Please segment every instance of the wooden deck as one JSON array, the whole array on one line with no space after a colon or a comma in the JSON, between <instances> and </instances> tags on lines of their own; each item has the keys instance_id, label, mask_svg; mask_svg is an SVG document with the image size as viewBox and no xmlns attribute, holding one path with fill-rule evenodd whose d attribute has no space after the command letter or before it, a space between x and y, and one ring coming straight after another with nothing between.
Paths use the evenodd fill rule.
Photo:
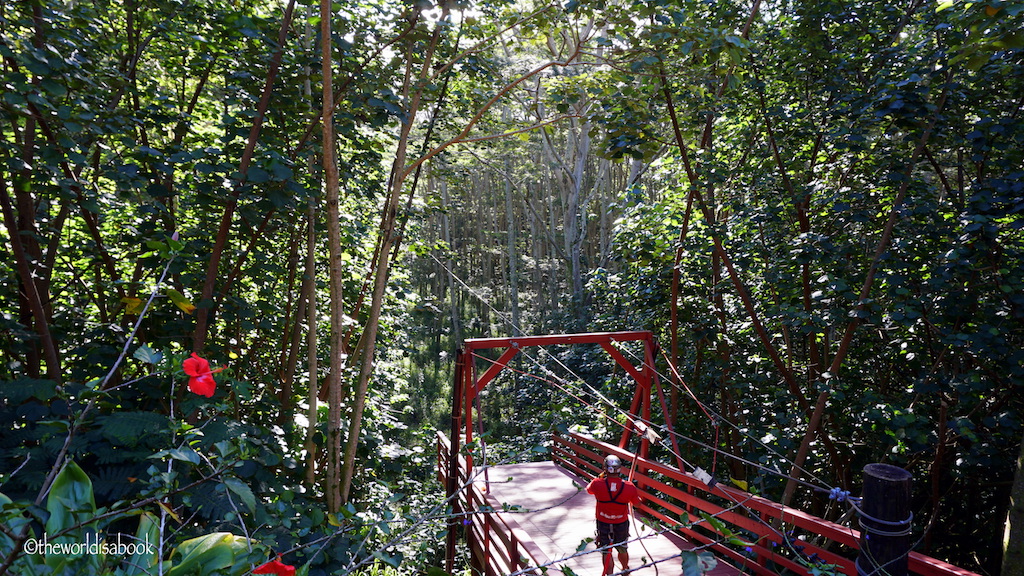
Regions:
<instances>
[{"instance_id":1,"label":"wooden deck","mask_svg":"<svg viewBox=\"0 0 1024 576\"><path fill-rule=\"evenodd\" d=\"M578 576L599 576L602 563L593 543L584 541L594 535L594 500L582 487L599 471L603 458L610 453L626 461L636 456L626 449L577 434L553 435L551 449L552 461L491 467L485 471L452 448L450 440L440 432L437 437L438 478L452 498L453 515L448 519L446 567L453 572L459 537L465 538L474 575L491 576L560 574L559 566ZM673 534L660 534L639 520L631 524L630 563L636 575L675 576L682 574L681 552L698 546L713 553L718 563L711 576L729 576L740 573L761 576L808 573L808 566L824 563L835 566L836 572L849 576L859 574L854 560L859 550L860 533L852 527L840 525L720 483L710 487L702 480L671 465L637 456L634 481L645 496L637 510L655 520L651 526L675 527ZM916 576L981 576L911 550L909 554L909 574Z\"/></svg>"},{"instance_id":2,"label":"wooden deck","mask_svg":"<svg viewBox=\"0 0 1024 576\"><path fill-rule=\"evenodd\" d=\"M601 557L593 542L583 542L594 537L594 497L586 493L583 481L549 461L490 467L486 473L487 483L482 487L491 506L497 510L512 510L504 513L532 537L534 543L553 563L549 573L557 574L564 565L580 576L601 576ZM638 576L676 576L682 574L680 551L692 549L694 545L673 534L658 534L638 517L630 525L631 540L629 545L631 574ZM718 566L707 574L711 576L729 576L741 573L735 568L719 560Z\"/></svg>"}]
</instances>

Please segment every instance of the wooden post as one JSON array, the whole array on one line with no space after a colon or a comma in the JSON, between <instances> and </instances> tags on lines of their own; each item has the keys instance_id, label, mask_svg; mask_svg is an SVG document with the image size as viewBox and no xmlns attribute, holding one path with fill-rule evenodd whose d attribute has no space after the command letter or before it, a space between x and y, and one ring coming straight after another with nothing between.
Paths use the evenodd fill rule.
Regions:
<instances>
[{"instance_id":1,"label":"wooden post","mask_svg":"<svg viewBox=\"0 0 1024 576\"><path fill-rule=\"evenodd\" d=\"M445 568L448 573L454 573L454 563L456 552L458 532L464 518L461 514L465 512L460 505L460 499L456 494L459 488L459 478L460 474L459 465L460 440L463 426L462 412L463 408L462 399L465 360L463 350L459 349L456 353L456 361L453 388L453 406L451 416L449 467L446 485L446 492L452 512L448 519L446 541L446 559Z\"/></svg>"},{"instance_id":2,"label":"wooden post","mask_svg":"<svg viewBox=\"0 0 1024 576\"><path fill-rule=\"evenodd\" d=\"M912 475L908 471L892 465L875 463L865 466L860 521L861 528L860 553L857 559L858 574L862 576L908 576L908 555L910 551L912 514L910 508Z\"/></svg>"}]
</instances>

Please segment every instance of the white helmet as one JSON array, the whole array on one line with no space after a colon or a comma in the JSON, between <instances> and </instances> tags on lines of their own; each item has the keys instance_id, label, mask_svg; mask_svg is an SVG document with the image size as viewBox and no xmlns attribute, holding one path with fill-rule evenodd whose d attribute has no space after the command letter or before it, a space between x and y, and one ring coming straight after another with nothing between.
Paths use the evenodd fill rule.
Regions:
<instances>
[{"instance_id":1,"label":"white helmet","mask_svg":"<svg viewBox=\"0 0 1024 576\"><path fill-rule=\"evenodd\" d=\"M607 473L613 474L617 474L622 464L620 458L614 455L608 455L604 460L604 468Z\"/></svg>"}]
</instances>

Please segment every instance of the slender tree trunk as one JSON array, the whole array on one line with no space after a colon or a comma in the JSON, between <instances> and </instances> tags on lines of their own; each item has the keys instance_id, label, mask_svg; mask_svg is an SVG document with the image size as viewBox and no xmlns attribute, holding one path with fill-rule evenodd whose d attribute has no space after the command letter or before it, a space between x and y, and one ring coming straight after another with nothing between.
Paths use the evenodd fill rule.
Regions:
<instances>
[{"instance_id":1,"label":"slender tree trunk","mask_svg":"<svg viewBox=\"0 0 1024 576\"><path fill-rule=\"evenodd\" d=\"M308 487L315 486L316 478L317 447L315 439L318 417L318 381L317 326L316 247L317 198L309 198L306 217L307 223L305 274L310 282L310 289L303 294L306 299L307 328L306 339L307 370L309 386L308 395L307 426L304 446L307 460L304 481ZM313 32L311 23L315 7L308 4L306 11L307 16L304 28L303 45L307 52L312 49ZM312 112L312 91L311 70L308 65L304 68L305 74L303 91L309 103ZM311 155L308 160L309 173L315 173L315 160Z\"/></svg>"},{"instance_id":2,"label":"slender tree trunk","mask_svg":"<svg viewBox=\"0 0 1024 576\"><path fill-rule=\"evenodd\" d=\"M5 182L0 179L0 197L5 225L8 230L22 289L25 293L24 297L30 316L30 323L39 337L46 365L45 372L47 378L58 383L62 381L62 374L56 342L49 330L49 321L42 295L39 291L33 272L29 254L21 240L26 236L20 233Z\"/></svg>"},{"instance_id":3,"label":"slender tree trunk","mask_svg":"<svg viewBox=\"0 0 1024 576\"><path fill-rule=\"evenodd\" d=\"M242 175L225 207L210 256L200 299L201 304L196 311L196 320L192 336L194 351L202 351L205 345L212 306L211 304L222 258L229 239L233 219L241 189L245 184L245 178L252 160L269 104L274 82L278 73L286 46L287 33L290 28L296 0L289 0L279 33L278 47L272 59L255 118L249 134L246 146L239 164L239 173Z\"/></svg>"},{"instance_id":4,"label":"slender tree trunk","mask_svg":"<svg viewBox=\"0 0 1024 576\"><path fill-rule=\"evenodd\" d=\"M330 370L325 384L328 394L328 413L326 450L327 462L326 479L324 489L329 511L333 513L340 510L344 502L342 483L342 471L346 464L342 460L342 375L345 365L342 337L344 333L344 295L343 291L344 271L341 265L340 190L336 158L333 124L333 68L330 0L321 0L320 10L321 24L321 46L323 89L322 117L324 183L326 195L329 254L330 328Z\"/></svg>"},{"instance_id":5,"label":"slender tree trunk","mask_svg":"<svg viewBox=\"0 0 1024 576\"><path fill-rule=\"evenodd\" d=\"M414 44L410 41L407 54L407 70L402 99L409 103L392 167L389 192L385 201L378 245L379 256L376 264L370 310L357 348L361 351L360 368L356 385L353 390L348 433L341 473L340 495L343 502L348 500L355 471L355 462L369 382L372 375L376 341L383 304L385 289L389 279L392 250L399 240L396 227L402 191L407 178L415 168L406 166L410 136L419 111L422 95L421 86L430 75L433 58L443 26L436 26L430 42L423 54L417 56L423 60L418 77L413 78L412 72L414 64ZM446 8L441 17L442 21L448 21L448 12ZM420 13L415 11L413 18L418 20Z\"/></svg>"},{"instance_id":6,"label":"slender tree trunk","mask_svg":"<svg viewBox=\"0 0 1024 576\"><path fill-rule=\"evenodd\" d=\"M293 418L291 403L295 370L298 360L299 348L302 341L302 324L304 319L306 302L305 293L310 287L307 275L299 279L298 274L300 253L299 246L303 239L304 228L300 222L289 235L288 271L284 291L288 295L280 331L284 336L281 341L281 348L278 354L278 376L280 383L277 395L281 408L277 416L277 423L282 426L290 426ZM294 290L296 282L300 283L298 291Z\"/></svg>"},{"instance_id":7,"label":"slender tree trunk","mask_svg":"<svg viewBox=\"0 0 1024 576\"><path fill-rule=\"evenodd\" d=\"M552 317L559 309L559 301L560 303L558 276L554 266L549 266L549 282L550 286L549 291L550 305L549 310ZM549 235L552 239L557 236L557 225L555 215L554 196L550 193L547 197L548 201ZM557 257L556 252L556 246L552 241L551 246L551 259L553 260Z\"/></svg>"},{"instance_id":8,"label":"slender tree trunk","mask_svg":"<svg viewBox=\"0 0 1024 576\"><path fill-rule=\"evenodd\" d=\"M512 328L512 335L518 337L521 333L519 299L517 238L516 234L517 226L512 199L512 184L509 177L510 165L509 159L505 157L504 165L506 176L504 180L505 206L507 230L508 278Z\"/></svg>"},{"instance_id":9,"label":"slender tree trunk","mask_svg":"<svg viewBox=\"0 0 1024 576\"><path fill-rule=\"evenodd\" d=\"M304 447L307 455L305 482L311 487L316 480L317 447L315 437L318 420L318 378L317 331L318 322L317 313L317 295L315 279L316 269L316 201L311 198L307 212L308 226L307 237L306 274L313 280L311 289L306 292L307 303L306 307L307 317L307 361L309 388L306 438Z\"/></svg>"},{"instance_id":10,"label":"slender tree trunk","mask_svg":"<svg viewBox=\"0 0 1024 576\"><path fill-rule=\"evenodd\" d=\"M674 260L672 280L670 294L670 333L671 359L678 366L682 363L679 338L679 330L678 303L680 296L682 258L685 251L685 244L689 231L689 224L692 213L694 193L692 187L687 195L687 199L682 226L680 232ZM680 386L673 386L670 395L670 412L673 422L679 422Z\"/></svg>"},{"instance_id":11,"label":"slender tree trunk","mask_svg":"<svg viewBox=\"0 0 1024 576\"><path fill-rule=\"evenodd\" d=\"M458 305L458 300L453 271L453 263L450 256L445 256L445 273L450 301L450 311L452 326L452 338L455 346L461 348L463 340L460 311ZM450 206L450 200L446 181L441 180L440 184L442 200L442 237L450 252L455 250L451 238L449 210Z\"/></svg>"}]
</instances>

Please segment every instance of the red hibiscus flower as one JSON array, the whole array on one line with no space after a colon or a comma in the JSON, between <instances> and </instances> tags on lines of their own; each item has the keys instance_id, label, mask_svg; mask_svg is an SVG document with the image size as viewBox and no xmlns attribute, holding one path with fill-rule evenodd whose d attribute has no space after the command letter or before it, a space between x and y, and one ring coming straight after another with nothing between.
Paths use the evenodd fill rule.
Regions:
<instances>
[{"instance_id":1,"label":"red hibiscus flower","mask_svg":"<svg viewBox=\"0 0 1024 576\"><path fill-rule=\"evenodd\" d=\"M193 352L191 356L183 361L183 368L185 372L190 378L188 384L189 389L194 393L207 397L212 397L215 390L216 384L212 374L223 370L223 368L211 369L208 361L202 358Z\"/></svg>"},{"instance_id":2,"label":"red hibiscus flower","mask_svg":"<svg viewBox=\"0 0 1024 576\"><path fill-rule=\"evenodd\" d=\"M253 574L271 574L279 576L294 576L297 568L281 563L280 558L266 563L253 570Z\"/></svg>"}]
</instances>

